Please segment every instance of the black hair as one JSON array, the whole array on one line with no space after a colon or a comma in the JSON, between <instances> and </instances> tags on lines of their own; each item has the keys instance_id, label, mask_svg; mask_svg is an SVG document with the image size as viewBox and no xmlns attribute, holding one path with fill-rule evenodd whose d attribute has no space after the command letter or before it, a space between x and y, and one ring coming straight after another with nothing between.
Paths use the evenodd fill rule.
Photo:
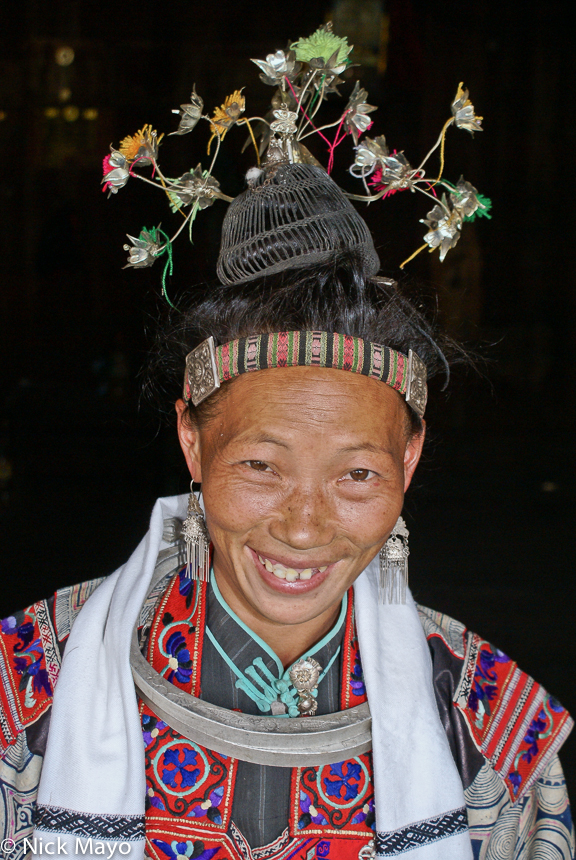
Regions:
<instances>
[{"instance_id":1,"label":"black hair","mask_svg":"<svg viewBox=\"0 0 576 860\"><path fill-rule=\"evenodd\" d=\"M400 291L395 281L380 277L366 277L362 257L353 252L339 252L328 262L305 268L290 269L244 284L206 288L185 311L170 311L158 328L145 379L145 392L159 402L163 412L173 411L174 401L181 396L186 354L211 335L217 345L249 335L294 330L330 331L358 337L393 348L405 354L412 348L426 365L429 379L443 370L448 383L450 364L465 357L463 349L440 331L436 325ZM189 418L200 425L208 420L226 390L226 385L197 407L189 406ZM417 414L408 408L412 432L418 432L422 426Z\"/></svg>"}]
</instances>

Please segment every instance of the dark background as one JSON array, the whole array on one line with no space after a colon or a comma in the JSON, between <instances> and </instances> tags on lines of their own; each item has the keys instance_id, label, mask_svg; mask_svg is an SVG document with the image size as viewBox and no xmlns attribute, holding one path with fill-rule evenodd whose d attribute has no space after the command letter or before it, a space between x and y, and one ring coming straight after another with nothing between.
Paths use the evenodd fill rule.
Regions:
<instances>
[{"instance_id":1,"label":"dark background","mask_svg":"<svg viewBox=\"0 0 576 860\"><path fill-rule=\"evenodd\" d=\"M3 272L0 293L0 616L51 593L57 587L107 573L123 562L143 534L155 497L187 490L186 474L170 428L160 428L153 412L139 404L139 374L159 307L160 269L122 272L124 235L161 222L171 231L176 220L160 196L134 180L109 201L100 189L101 161L111 145L148 122L166 133L177 126L170 110L187 100L194 81L208 111L244 83L249 115L263 113L273 91L261 84L250 57L259 58L314 30L330 14L357 49L361 80L378 110L373 129L416 164L432 144L446 118L459 81L465 82L486 129L472 139L465 131L448 130L446 178L456 181L461 173L494 202L493 220L467 224L460 243L443 264L424 253L408 267L407 288L422 290L448 330L488 356L481 375L457 372L446 394L433 384L428 451L405 506L411 535L411 582L418 600L457 617L502 648L576 713L573 567L575 382L574 37L564 15L566 5L408 0L309 0L296 6L271 0L259 5L140 1L136 4L22 1L3 11L0 63L0 256ZM399 195L365 209L386 273L399 277L398 264L421 243L427 201L417 195ZM218 203L197 218L192 251L184 238L175 247L175 274L167 283L172 298L213 275L224 204ZM164 171L174 176L204 160L205 128L164 142L160 157ZM240 192L251 155L238 155L245 131L232 129L216 172L228 194ZM576 791L576 741L569 739L562 756L573 795ZM72 47L75 61L62 67L55 58L62 47ZM350 140L336 153L341 165L349 164ZM335 178L356 190L340 167Z\"/></svg>"}]
</instances>

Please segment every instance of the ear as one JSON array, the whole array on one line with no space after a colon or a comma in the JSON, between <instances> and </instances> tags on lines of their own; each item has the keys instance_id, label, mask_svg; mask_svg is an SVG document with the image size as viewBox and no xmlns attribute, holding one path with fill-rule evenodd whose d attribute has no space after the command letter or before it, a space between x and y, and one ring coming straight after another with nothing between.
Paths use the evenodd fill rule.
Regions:
<instances>
[{"instance_id":1,"label":"ear","mask_svg":"<svg viewBox=\"0 0 576 860\"><path fill-rule=\"evenodd\" d=\"M419 433L411 435L406 446L404 458L404 492L406 492L411 482L413 474L420 459L425 438L426 430L426 424L422 420L422 429Z\"/></svg>"},{"instance_id":2,"label":"ear","mask_svg":"<svg viewBox=\"0 0 576 860\"><path fill-rule=\"evenodd\" d=\"M183 400L179 399L175 404L178 422L177 424L179 440L192 480L197 483L202 483L201 466L200 433L196 427L190 422L187 412L187 407Z\"/></svg>"}]
</instances>

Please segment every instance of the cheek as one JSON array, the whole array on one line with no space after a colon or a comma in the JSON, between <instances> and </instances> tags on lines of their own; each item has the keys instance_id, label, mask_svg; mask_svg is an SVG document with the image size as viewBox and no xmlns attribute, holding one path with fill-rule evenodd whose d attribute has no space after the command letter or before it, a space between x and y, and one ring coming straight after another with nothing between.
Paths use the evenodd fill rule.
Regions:
<instances>
[{"instance_id":1,"label":"cheek","mask_svg":"<svg viewBox=\"0 0 576 860\"><path fill-rule=\"evenodd\" d=\"M227 533L245 534L270 517L281 505L277 494L249 485L235 474L235 470L230 470L213 466L208 472L202 486L208 525L216 535L216 531Z\"/></svg>"},{"instance_id":2,"label":"cheek","mask_svg":"<svg viewBox=\"0 0 576 860\"><path fill-rule=\"evenodd\" d=\"M382 544L391 531L401 512L403 504L403 498L402 485L394 488L387 486L386 491L366 501L353 501L339 502L337 516L341 529L350 535L356 546L367 549Z\"/></svg>"}]
</instances>

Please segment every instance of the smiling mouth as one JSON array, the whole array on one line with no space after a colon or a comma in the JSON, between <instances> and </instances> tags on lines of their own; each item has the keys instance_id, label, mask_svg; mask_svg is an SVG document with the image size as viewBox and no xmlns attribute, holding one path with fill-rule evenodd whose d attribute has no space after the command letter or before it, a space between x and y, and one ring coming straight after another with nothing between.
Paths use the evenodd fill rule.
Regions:
<instances>
[{"instance_id":1,"label":"smiling mouth","mask_svg":"<svg viewBox=\"0 0 576 860\"><path fill-rule=\"evenodd\" d=\"M261 556L258 552L256 554L261 564L271 573L277 578L289 582L294 582L300 580L311 580L315 574L322 573L327 570L328 565L320 567L299 569L288 567L274 560Z\"/></svg>"}]
</instances>

